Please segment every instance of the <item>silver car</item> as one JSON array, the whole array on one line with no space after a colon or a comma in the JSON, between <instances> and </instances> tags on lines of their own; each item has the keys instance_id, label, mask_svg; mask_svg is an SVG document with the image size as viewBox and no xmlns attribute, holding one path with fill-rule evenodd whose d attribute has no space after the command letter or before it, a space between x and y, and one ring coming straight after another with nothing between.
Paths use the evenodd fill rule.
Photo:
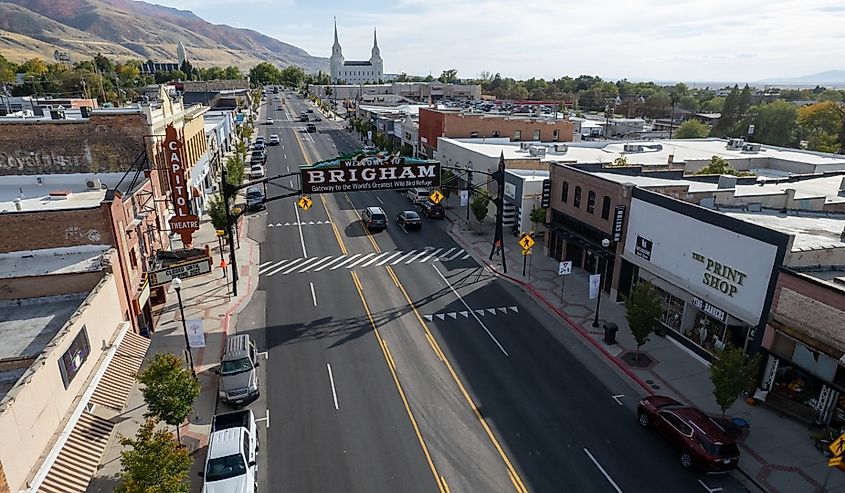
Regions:
<instances>
[{"instance_id":1,"label":"silver car","mask_svg":"<svg viewBox=\"0 0 845 493\"><path fill-rule=\"evenodd\" d=\"M220 376L219 391L219 397L225 402L236 405L258 396L259 391L257 367L258 365L257 352L254 344L247 334L230 336L227 340L221 364L217 372Z\"/></svg>"}]
</instances>

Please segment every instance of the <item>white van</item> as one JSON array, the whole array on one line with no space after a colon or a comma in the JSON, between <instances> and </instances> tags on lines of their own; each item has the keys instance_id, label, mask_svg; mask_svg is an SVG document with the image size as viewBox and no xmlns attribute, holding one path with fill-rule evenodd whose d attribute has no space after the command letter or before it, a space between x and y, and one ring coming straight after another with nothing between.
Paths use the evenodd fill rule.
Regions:
<instances>
[{"instance_id":1,"label":"white van","mask_svg":"<svg viewBox=\"0 0 845 493\"><path fill-rule=\"evenodd\" d=\"M427 189L419 188L413 188L406 191L408 199L415 204L420 204L425 202L429 199L430 193Z\"/></svg>"}]
</instances>

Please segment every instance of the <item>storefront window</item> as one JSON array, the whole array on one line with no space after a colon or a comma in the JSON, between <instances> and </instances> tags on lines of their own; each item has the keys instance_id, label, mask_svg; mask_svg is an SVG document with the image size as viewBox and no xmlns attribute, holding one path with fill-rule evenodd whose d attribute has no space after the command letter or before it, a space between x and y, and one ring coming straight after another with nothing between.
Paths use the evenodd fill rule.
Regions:
<instances>
[{"instance_id":1,"label":"storefront window","mask_svg":"<svg viewBox=\"0 0 845 493\"><path fill-rule=\"evenodd\" d=\"M663 308L664 310L660 318L660 322L673 330L680 332L685 302L680 299L675 297L668 293L662 291L660 291L663 295Z\"/></svg>"},{"instance_id":2,"label":"storefront window","mask_svg":"<svg viewBox=\"0 0 845 493\"><path fill-rule=\"evenodd\" d=\"M774 383L771 391L796 403L809 407L815 407L822 388L822 382L816 378L811 376L783 360L781 360L775 375Z\"/></svg>"}]
</instances>

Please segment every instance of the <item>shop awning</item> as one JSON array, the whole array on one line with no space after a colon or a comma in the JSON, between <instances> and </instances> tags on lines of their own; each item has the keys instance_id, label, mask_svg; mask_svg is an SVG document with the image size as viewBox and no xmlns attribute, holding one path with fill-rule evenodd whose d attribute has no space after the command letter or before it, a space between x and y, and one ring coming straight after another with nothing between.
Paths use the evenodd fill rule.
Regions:
<instances>
[{"instance_id":1,"label":"shop awning","mask_svg":"<svg viewBox=\"0 0 845 493\"><path fill-rule=\"evenodd\" d=\"M37 491L41 493L84 493L102 458L115 425L111 420L103 418L91 405L104 406L115 414L122 411L134 383L134 375L141 366L149 345L149 340L132 332L127 331L90 399L86 410L82 412L46 476Z\"/></svg>"}]
</instances>

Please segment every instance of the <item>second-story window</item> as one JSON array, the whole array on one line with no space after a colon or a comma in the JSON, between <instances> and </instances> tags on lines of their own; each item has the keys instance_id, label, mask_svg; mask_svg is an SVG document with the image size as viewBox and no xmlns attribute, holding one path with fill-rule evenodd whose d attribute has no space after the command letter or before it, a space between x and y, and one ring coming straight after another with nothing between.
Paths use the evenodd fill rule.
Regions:
<instances>
[{"instance_id":1,"label":"second-story window","mask_svg":"<svg viewBox=\"0 0 845 493\"><path fill-rule=\"evenodd\" d=\"M521 130L515 130L513 139L514 141L518 141L521 140Z\"/></svg>"},{"instance_id":2,"label":"second-story window","mask_svg":"<svg viewBox=\"0 0 845 493\"><path fill-rule=\"evenodd\" d=\"M610 210L611 206L611 200L609 196L603 196L603 201L601 215L602 219L607 220L609 219Z\"/></svg>"},{"instance_id":3,"label":"second-story window","mask_svg":"<svg viewBox=\"0 0 845 493\"><path fill-rule=\"evenodd\" d=\"M568 202L568 193L569 187L568 182L564 181L562 185L561 196L561 200L564 204Z\"/></svg>"},{"instance_id":4,"label":"second-story window","mask_svg":"<svg viewBox=\"0 0 845 493\"><path fill-rule=\"evenodd\" d=\"M596 195L594 191L589 191L588 193L587 212L591 214L593 214L595 210Z\"/></svg>"},{"instance_id":5,"label":"second-story window","mask_svg":"<svg viewBox=\"0 0 845 493\"><path fill-rule=\"evenodd\" d=\"M581 200L581 188L580 186L576 186L575 188L573 204L576 208L580 208Z\"/></svg>"},{"instance_id":6,"label":"second-story window","mask_svg":"<svg viewBox=\"0 0 845 493\"><path fill-rule=\"evenodd\" d=\"M554 141L558 141L559 139L559 130L555 129L552 134L552 140Z\"/></svg>"},{"instance_id":7,"label":"second-story window","mask_svg":"<svg viewBox=\"0 0 845 493\"><path fill-rule=\"evenodd\" d=\"M541 130L534 130L532 136L532 140L536 141L540 141Z\"/></svg>"},{"instance_id":8,"label":"second-story window","mask_svg":"<svg viewBox=\"0 0 845 493\"><path fill-rule=\"evenodd\" d=\"M477 138L478 136L478 131L471 131L470 133L470 137L473 138Z\"/></svg>"}]
</instances>

